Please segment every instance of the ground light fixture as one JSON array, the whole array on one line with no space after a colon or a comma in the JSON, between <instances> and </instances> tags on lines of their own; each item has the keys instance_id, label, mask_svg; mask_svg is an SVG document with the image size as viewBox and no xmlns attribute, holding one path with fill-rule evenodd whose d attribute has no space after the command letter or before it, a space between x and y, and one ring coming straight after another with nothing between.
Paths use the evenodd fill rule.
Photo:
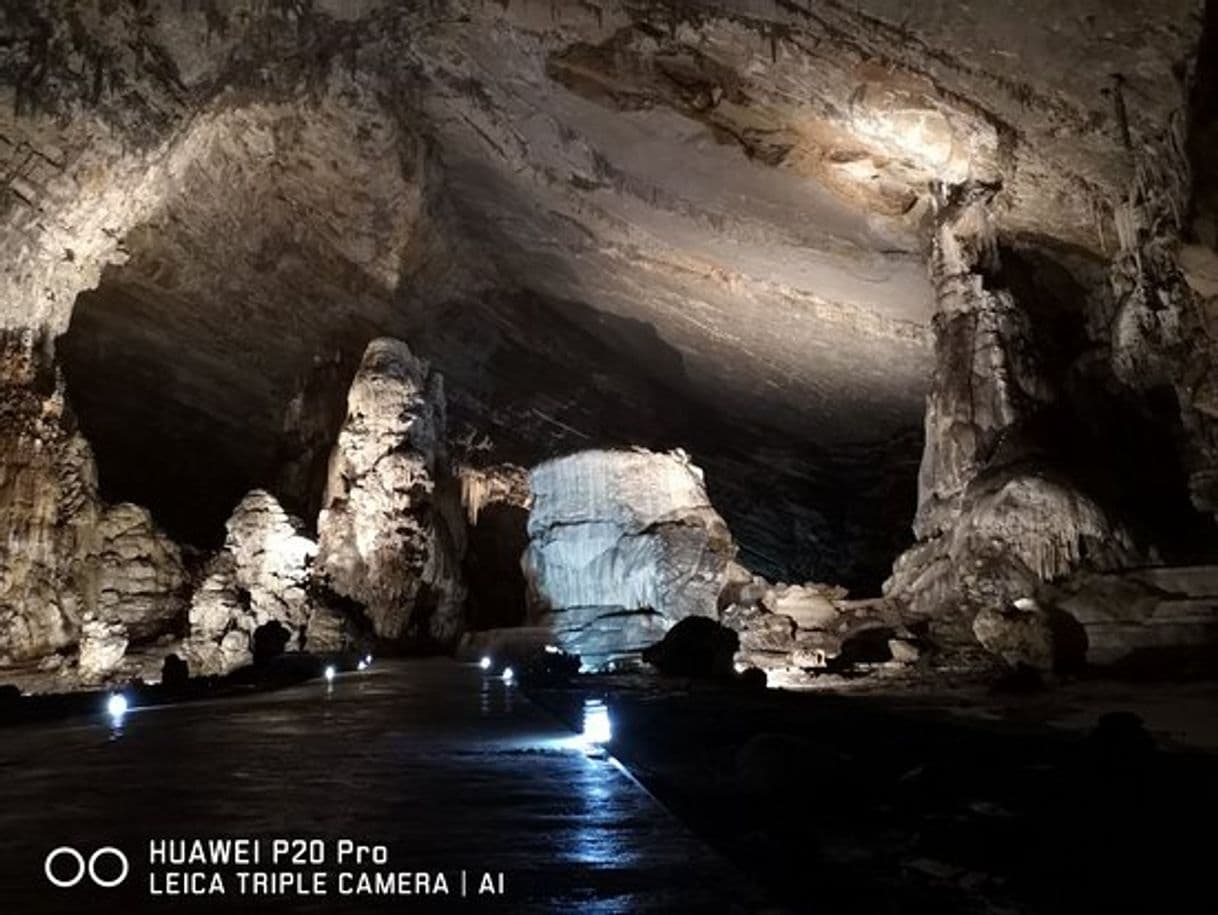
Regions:
<instances>
[{"instance_id":1,"label":"ground light fixture","mask_svg":"<svg viewBox=\"0 0 1218 915\"><path fill-rule=\"evenodd\" d=\"M504 683L511 684L514 680L515 676L513 668L509 666L504 668L501 676Z\"/></svg>"},{"instance_id":2,"label":"ground light fixture","mask_svg":"<svg viewBox=\"0 0 1218 915\"><path fill-rule=\"evenodd\" d=\"M600 746L612 741L612 724L609 711L603 700L597 699L588 699L584 701L583 714L583 724L582 737L586 744Z\"/></svg>"},{"instance_id":3,"label":"ground light fixture","mask_svg":"<svg viewBox=\"0 0 1218 915\"><path fill-rule=\"evenodd\" d=\"M121 722L129 708L129 703L126 697L120 693L110 694L105 707L107 712L116 725Z\"/></svg>"},{"instance_id":4,"label":"ground light fixture","mask_svg":"<svg viewBox=\"0 0 1218 915\"><path fill-rule=\"evenodd\" d=\"M336 668L332 665L327 665L324 670L324 677L327 683L332 683L336 675Z\"/></svg>"},{"instance_id":5,"label":"ground light fixture","mask_svg":"<svg viewBox=\"0 0 1218 915\"><path fill-rule=\"evenodd\" d=\"M479 660L479 665L482 670L486 671L490 669L492 665L492 659L488 656L484 656Z\"/></svg>"}]
</instances>

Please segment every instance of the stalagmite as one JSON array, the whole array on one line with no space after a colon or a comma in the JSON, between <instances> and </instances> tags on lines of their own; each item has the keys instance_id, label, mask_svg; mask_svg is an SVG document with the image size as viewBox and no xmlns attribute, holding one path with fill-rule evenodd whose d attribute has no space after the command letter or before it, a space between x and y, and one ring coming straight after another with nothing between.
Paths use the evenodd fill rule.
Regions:
<instances>
[{"instance_id":1,"label":"stalagmite","mask_svg":"<svg viewBox=\"0 0 1218 915\"><path fill-rule=\"evenodd\" d=\"M464 590L459 564L464 543L459 495L447 463L445 410L442 378L398 340L383 338L370 343L349 391L347 417L331 457L328 482L318 523L319 545L316 570L328 588L363 605L379 637L389 640L428 639L450 644L462 631Z\"/></svg>"}]
</instances>

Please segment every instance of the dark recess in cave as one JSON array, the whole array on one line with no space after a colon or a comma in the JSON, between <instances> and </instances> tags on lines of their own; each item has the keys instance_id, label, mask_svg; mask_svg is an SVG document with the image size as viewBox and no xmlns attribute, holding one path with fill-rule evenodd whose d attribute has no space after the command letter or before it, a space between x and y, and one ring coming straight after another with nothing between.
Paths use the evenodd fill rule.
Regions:
<instances>
[{"instance_id":1,"label":"dark recess in cave","mask_svg":"<svg viewBox=\"0 0 1218 915\"><path fill-rule=\"evenodd\" d=\"M460 460L530 464L588 447L685 448L705 472L711 499L735 534L743 564L774 581L833 581L859 596L877 594L895 556L909 543L922 431L916 427L882 442L825 448L797 434L725 410L687 380L681 355L661 339L651 325L600 313L580 303L549 301L533 293L505 294L430 311L395 331L446 377L450 434L469 430L491 437L493 451L456 455ZM103 499L144 504L171 537L202 548L218 547L232 509L251 488L266 488L311 528L316 519L330 452L345 410L346 392L364 344L385 329L353 324L333 340L333 355L322 361L304 354L265 365L249 355L278 341L249 340L246 352L236 352L224 319L197 312L177 321L171 309L186 307L120 275L107 274L100 287L79 297L69 329L56 343L73 407L96 456ZM504 625L523 620L523 583L518 564L525 541L523 520L490 513L470 533L470 611L476 625ZM285 419L294 398L300 403L291 422Z\"/></svg>"},{"instance_id":2,"label":"dark recess in cave","mask_svg":"<svg viewBox=\"0 0 1218 915\"><path fill-rule=\"evenodd\" d=\"M69 329L55 344L67 385L68 399L97 460L101 497L111 503L129 501L146 507L172 538L202 548L217 548L225 538L225 522L242 497L253 488L265 488L311 529L319 509L329 453L344 412L346 392L360 353L373 331L355 326L334 342L336 357L322 361L302 358L295 372L229 349L227 339L198 337L197 328L169 313L177 303L161 300L155 291L108 276L99 287L78 297ZM314 427L301 428L286 421L287 406L297 392ZM254 342L254 348L276 345L274 339ZM229 332L241 333L239 322Z\"/></svg>"},{"instance_id":3,"label":"dark recess in cave","mask_svg":"<svg viewBox=\"0 0 1218 915\"><path fill-rule=\"evenodd\" d=\"M483 508L476 523L469 528L467 552L462 566L468 591L467 619L470 628L477 630L523 625L526 620L526 584L521 565L521 557L529 542L526 528L528 513L523 507L493 502Z\"/></svg>"}]
</instances>

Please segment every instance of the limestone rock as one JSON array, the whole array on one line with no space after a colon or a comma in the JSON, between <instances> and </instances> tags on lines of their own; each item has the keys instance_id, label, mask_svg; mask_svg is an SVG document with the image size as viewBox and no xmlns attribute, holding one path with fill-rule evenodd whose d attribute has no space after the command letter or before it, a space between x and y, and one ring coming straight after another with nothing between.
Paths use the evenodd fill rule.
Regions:
<instances>
[{"instance_id":1,"label":"limestone rock","mask_svg":"<svg viewBox=\"0 0 1218 915\"><path fill-rule=\"evenodd\" d=\"M1190 566L1134 569L1122 572L1081 573L1061 582L1050 591L1055 605L1080 623L1085 633L1087 663L1101 665L1124 664L1132 666L1166 661L1175 670L1190 655L1200 662L1214 657L1218 648L1218 566Z\"/></svg>"},{"instance_id":2,"label":"limestone rock","mask_svg":"<svg viewBox=\"0 0 1218 915\"><path fill-rule=\"evenodd\" d=\"M791 654L796 649L795 637L796 625L791 617L770 612L760 604L740 606L734 605L725 609L722 614L722 624L738 633L739 647L735 660L737 665L754 666L763 669L788 666L791 662Z\"/></svg>"},{"instance_id":3,"label":"limestone rock","mask_svg":"<svg viewBox=\"0 0 1218 915\"><path fill-rule=\"evenodd\" d=\"M48 344L31 333L0 332L0 545L0 664L36 660L77 642L83 615L90 610L90 554L93 549L99 506L95 466L88 444L76 429L61 386L41 349Z\"/></svg>"},{"instance_id":4,"label":"limestone rock","mask_svg":"<svg viewBox=\"0 0 1218 915\"><path fill-rule=\"evenodd\" d=\"M225 549L234 556L234 580L257 625L274 619L297 633L307 623L311 610L308 588L310 578L309 567L317 551L317 545L302 533L304 526L301 521L288 515L273 496L263 490L254 490L247 495L236 508L228 523Z\"/></svg>"},{"instance_id":5,"label":"limestone rock","mask_svg":"<svg viewBox=\"0 0 1218 915\"><path fill-rule=\"evenodd\" d=\"M461 633L464 593L459 566L463 533L455 484L450 480L444 443L445 413L442 378L400 341L383 337L370 343L349 391L347 416L332 456L319 522L318 572L332 591L363 604L378 636L385 639L428 638L448 644Z\"/></svg>"},{"instance_id":6,"label":"limestone rock","mask_svg":"<svg viewBox=\"0 0 1218 915\"><path fill-rule=\"evenodd\" d=\"M78 644L85 618L93 619L92 644L79 650L90 653L80 671L91 678L109 668L117 637L101 639L99 626L113 623L123 627L123 640L145 641L179 628L185 609L186 576L178 548L155 526L147 510L128 504L106 507L98 496L96 467L91 449L79 431L65 398L62 380L45 345L32 335L0 332L0 542L6 546L0 552L0 664L44 660Z\"/></svg>"},{"instance_id":7,"label":"limestone rock","mask_svg":"<svg viewBox=\"0 0 1218 915\"><path fill-rule=\"evenodd\" d=\"M129 642L127 632L122 623L104 621L90 618L83 623L79 650L78 670L80 679L84 684L97 684L103 682L121 666Z\"/></svg>"},{"instance_id":8,"label":"limestone rock","mask_svg":"<svg viewBox=\"0 0 1218 915\"><path fill-rule=\"evenodd\" d=\"M253 638L257 628L274 622L289 633L288 649L328 652L339 650L347 643L343 618L311 594L311 564L318 546L302 533L303 523L287 514L274 497L264 491L254 490L240 502L229 521L224 548L209 561L202 581L192 597L189 615L190 635L184 651L193 674L223 674L253 662Z\"/></svg>"},{"instance_id":9,"label":"limestone rock","mask_svg":"<svg viewBox=\"0 0 1218 915\"><path fill-rule=\"evenodd\" d=\"M189 583L179 547L156 527L147 509L128 503L108 507L101 516L98 528L100 547L97 560L97 615L100 619L122 623L132 641L151 638L174 630L185 618L188 603L186 593Z\"/></svg>"},{"instance_id":10,"label":"limestone rock","mask_svg":"<svg viewBox=\"0 0 1218 915\"><path fill-rule=\"evenodd\" d=\"M1000 657L1011 666L1025 666L1044 671L1074 667L1082 662L1085 649L1085 637L1077 623L1053 608L1046 608L1033 598L1021 598L1003 608L983 607L973 620L973 630L977 639L986 650Z\"/></svg>"},{"instance_id":11,"label":"limestone rock","mask_svg":"<svg viewBox=\"0 0 1218 915\"><path fill-rule=\"evenodd\" d=\"M659 453L636 451L587 451L546 462L533 469L530 480L534 500L528 526L530 543L523 562L533 601L543 621L553 627L557 643L570 653L580 654L589 666L599 666L616 657L633 655L660 639L672 625L690 615L714 617L734 548L728 529L709 501L701 473L682 452Z\"/></svg>"},{"instance_id":12,"label":"limestone rock","mask_svg":"<svg viewBox=\"0 0 1218 915\"><path fill-rule=\"evenodd\" d=\"M800 629L829 629L838 621L840 614L832 599L822 590L814 585L791 585L774 588L762 598L764 602L774 613L790 617ZM845 596L840 590L830 594L839 595L838 599Z\"/></svg>"},{"instance_id":13,"label":"limestone rock","mask_svg":"<svg viewBox=\"0 0 1218 915\"><path fill-rule=\"evenodd\" d=\"M677 676L700 677L729 677L733 671L733 659L740 644L737 633L707 617L689 616L679 621L667 632L662 640L643 651L642 658L662 673Z\"/></svg>"}]
</instances>

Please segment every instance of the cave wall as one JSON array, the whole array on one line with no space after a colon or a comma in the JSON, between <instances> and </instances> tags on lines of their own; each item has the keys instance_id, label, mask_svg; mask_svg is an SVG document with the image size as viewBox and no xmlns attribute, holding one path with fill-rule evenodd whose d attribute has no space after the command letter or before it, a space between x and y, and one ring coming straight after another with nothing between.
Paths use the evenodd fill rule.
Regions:
<instances>
[{"instance_id":1,"label":"cave wall","mask_svg":"<svg viewBox=\"0 0 1218 915\"><path fill-rule=\"evenodd\" d=\"M1211 26L1187 3L1038 2L1017 17L1001 4L912 10L894 0L842 3L448 3L168 4L36 0L4 11L0 62L0 246L0 327L6 332L4 463L12 542L34 546L32 565L4 557L11 594L41 588L59 619L73 616L47 588L75 595L74 566L94 513L119 500L138 500L178 538L214 546L237 497L261 486L306 519L321 505L325 457L343 419L342 396L369 339L402 337L450 377L455 453L473 467L534 463L567 450L625 443L691 449L750 560L775 579L832 578L869 590L915 504L908 473L928 383L931 395L916 565L948 541L1014 543L1034 529L1041 511L1121 545L1103 564L1204 559L1210 530L1189 514L1174 545L1151 508L1178 498L1183 474L1195 508L1212 514L1216 461L1207 264L1204 90L1188 105L1188 86L1206 86ZM1130 409L1162 436L1165 455L1132 458L1105 481L1080 474L1100 447L1055 434L1098 402L1112 415L1099 439ZM1085 289L1078 340L1064 344L1041 301L1013 277L1040 269L1045 254ZM1050 499L1020 484L1007 504L986 483L1028 449L1057 475ZM985 192L984 232L964 231L929 186ZM1130 519L1108 518L1122 481L1148 467L1165 483ZM1037 579L1067 572L1082 556L1064 541L1049 562L1018 551ZM961 279L999 297L960 308L945 303L944 281ZM983 242L1026 259L972 252L944 272L944 246ZM1015 516L1014 530L966 524L982 501ZM994 388L987 400L955 396L975 374ZM45 644L63 644L69 625L52 620ZM1097 263L1109 290L1094 293Z\"/></svg>"}]
</instances>

